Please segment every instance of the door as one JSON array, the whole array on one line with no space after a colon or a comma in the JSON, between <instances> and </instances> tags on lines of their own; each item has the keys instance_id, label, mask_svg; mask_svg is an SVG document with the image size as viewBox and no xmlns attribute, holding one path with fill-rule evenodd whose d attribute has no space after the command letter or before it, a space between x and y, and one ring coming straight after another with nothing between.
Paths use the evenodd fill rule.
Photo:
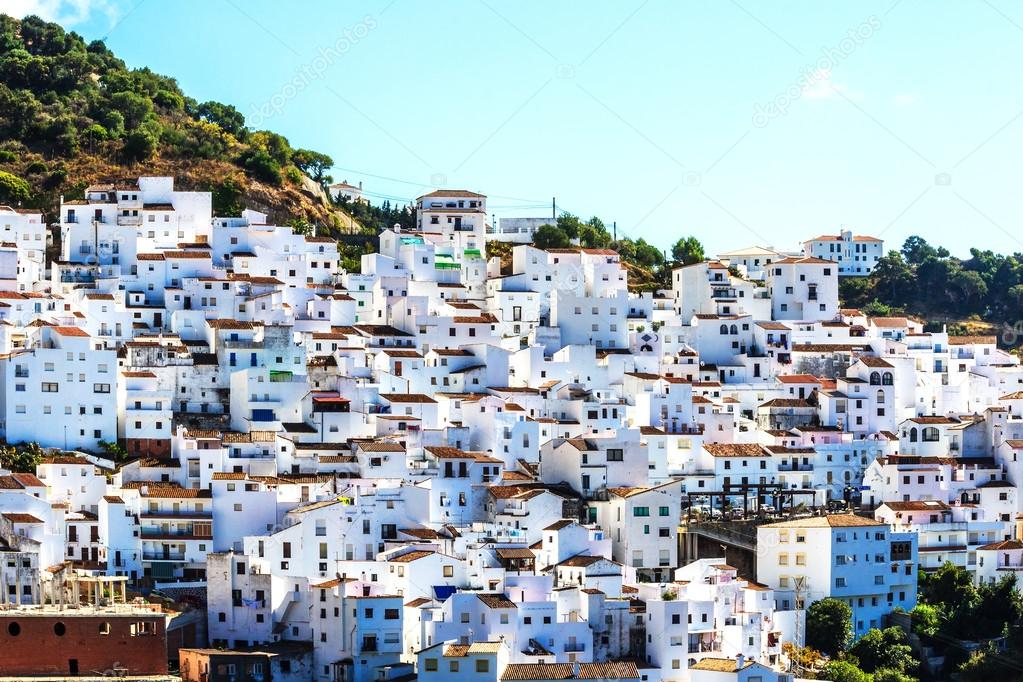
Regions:
<instances>
[{"instance_id":1,"label":"door","mask_svg":"<svg viewBox=\"0 0 1023 682\"><path fill-rule=\"evenodd\" d=\"M78 659L68 659L69 671L69 675L79 675L79 670Z\"/></svg>"},{"instance_id":2,"label":"door","mask_svg":"<svg viewBox=\"0 0 1023 682\"><path fill-rule=\"evenodd\" d=\"M154 327L162 327L162 313L155 311L153 321Z\"/></svg>"}]
</instances>

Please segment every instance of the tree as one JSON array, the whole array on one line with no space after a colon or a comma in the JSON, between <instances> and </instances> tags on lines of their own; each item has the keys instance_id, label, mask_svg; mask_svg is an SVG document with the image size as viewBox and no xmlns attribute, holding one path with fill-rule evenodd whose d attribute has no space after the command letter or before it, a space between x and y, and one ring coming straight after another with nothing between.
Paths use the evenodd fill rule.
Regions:
<instances>
[{"instance_id":1,"label":"tree","mask_svg":"<svg viewBox=\"0 0 1023 682\"><path fill-rule=\"evenodd\" d=\"M959 676L962 682L1023 682L1023 666L1007 652L1002 654L993 647L989 647L975 652L959 667Z\"/></svg>"},{"instance_id":2,"label":"tree","mask_svg":"<svg viewBox=\"0 0 1023 682\"><path fill-rule=\"evenodd\" d=\"M871 682L871 676L861 670L851 662L843 660L832 660L825 665L820 674L821 679L833 682Z\"/></svg>"},{"instance_id":3,"label":"tree","mask_svg":"<svg viewBox=\"0 0 1023 682\"><path fill-rule=\"evenodd\" d=\"M105 441L101 440L98 444L102 451L111 459L115 461L121 461L127 458L127 452L124 446L115 441Z\"/></svg>"},{"instance_id":4,"label":"tree","mask_svg":"<svg viewBox=\"0 0 1023 682\"><path fill-rule=\"evenodd\" d=\"M872 628L850 648L849 653L858 658L860 668L867 672L872 673L880 669L888 669L902 673L913 670L917 667L917 663L912 654L912 649L907 642L904 632L899 627L890 627L883 630Z\"/></svg>"},{"instance_id":5,"label":"tree","mask_svg":"<svg viewBox=\"0 0 1023 682\"><path fill-rule=\"evenodd\" d=\"M999 637L1008 626L1020 623L1023 618L1023 600L1018 589L1016 574L1010 573L993 584L983 584L977 590L978 598L973 618L970 619L976 629L976 636L982 638Z\"/></svg>"},{"instance_id":6,"label":"tree","mask_svg":"<svg viewBox=\"0 0 1023 682\"><path fill-rule=\"evenodd\" d=\"M241 198L244 189L238 179L232 177L228 177L218 184L210 188L214 215L222 216L227 215L240 215L243 209Z\"/></svg>"},{"instance_id":7,"label":"tree","mask_svg":"<svg viewBox=\"0 0 1023 682\"><path fill-rule=\"evenodd\" d=\"M122 115L127 129L131 130L137 127L153 113L153 102L145 96L132 92L115 92L110 98L111 107Z\"/></svg>"},{"instance_id":8,"label":"tree","mask_svg":"<svg viewBox=\"0 0 1023 682\"><path fill-rule=\"evenodd\" d=\"M940 606L948 611L954 611L971 604L976 600L977 596L970 574L964 569L957 567L950 562L945 562L938 570L928 574L924 573L919 584L920 595L924 603Z\"/></svg>"},{"instance_id":9,"label":"tree","mask_svg":"<svg viewBox=\"0 0 1023 682\"><path fill-rule=\"evenodd\" d=\"M875 266L872 275L875 292L881 296L886 304L897 306L903 305L910 300L915 284L913 271L898 251L891 251L886 255L881 257Z\"/></svg>"},{"instance_id":10,"label":"tree","mask_svg":"<svg viewBox=\"0 0 1023 682\"><path fill-rule=\"evenodd\" d=\"M872 678L872 682L917 682L917 678L906 674L898 670L887 668L882 668L874 672Z\"/></svg>"},{"instance_id":11,"label":"tree","mask_svg":"<svg viewBox=\"0 0 1023 682\"><path fill-rule=\"evenodd\" d=\"M783 642L782 649L784 654L799 671L811 673L821 668L825 661L824 657L820 652L808 647L798 647L791 642Z\"/></svg>"},{"instance_id":12,"label":"tree","mask_svg":"<svg viewBox=\"0 0 1023 682\"><path fill-rule=\"evenodd\" d=\"M333 159L328 155L305 149L298 149L293 152L292 157L292 162L303 172L316 182L320 184L324 183L325 172L334 165Z\"/></svg>"},{"instance_id":13,"label":"tree","mask_svg":"<svg viewBox=\"0 0 1023 682\"><path fill-rule=\"evenodd\" d=\"M253 174L253 176L262 181L274 185L280 185L282 180L282 167L266 150L258 148L250 150L243 155L243 166Z\"/></svg>"},{"instance_id":14,"label":"tree","mask_svg":"<svg viewBox=\"0 0 1023 682\"><path fill-rule=\"evenodd\" d=\"M901 250L901 254L905 261L911 265L918 265L928 258L938 256L937 250L921 237L913 235L907 238L904 242Z\"/></svg>"},{"instance_id":15,"label":"tree","mask_svg":"<svg viewBox=\"0 0 1023 682\"><path fill-rule=\"evenodd\" d=\"M556 220L556 226L562 230L570 239L574 239L578 237L581 228L583 224L578 217L564 211Z\"/></svg>"},{"instance_id":16,"label":"tree","mask_svg":"<svg viewBox=\"0 0 1023 682\"><path fill-rule=\"evenodd\" d=\"M241 134L245 127L245 116L233 106L214 101L207 101L197 106L195 110L195 117L200 120L215 124L227 132L237 137Z\"/></svg>"},{"instance_id":17,"label":"tree","mask_svg":"<svg viewBox=\"0 0 1023 682\"><path fill-rule=\"evenodd\" d=\"M881 302L876 298L870 302L863 306L861 310L865 315L886 317L891 315L893 311L890 306Z\"/></svg>"},{"instance_id":18,"label":"tree","mask_svg":"<svg viewBox=\"0 0 1023 682\"><path fill-rule=\"evenodd\" d=\"M41 462L44 455L42 448L36 443L22 443L14 445L6 445L0 446L0 468L5 468L18 473L35 473L37 465Z\"/></svg>"},{"instance_id":19,"label":"tree","mask_svg":"<svg viewBox=\"0 0 1023 682\"><path fill-rule=\"evenodd\" d=\"M127 160L132 161L141 161L146 159L154 154L159 144L158 139L151 131L145 128L139 128L129 133L124 141L123 152Z\"/></svg>"},{"instance_id":20,"label":"tree","mask_svg":"<svg viewBox=\"0 0 1023 682\"><path fill-rule=\"evenodd\" d=\"M565 248L571 245L570 238L559 227L547 224L541 226L534 232L533 239L533 245L540 249L559 248Z\"/></svg>"},{"instance_id":21,"label":"tree","mask_svg":"<svg viewBox=\"0 0 1023 682\"><path fill-rule=\"evenodd\" d=\"M608 232L603 222L598 217L591 217L589 221L580 226L578 235L581 245L588 248L605 248L612 242L612 236Z\"/></svg>"},{"instance_id":22,"label":"tree","mask_svg":"<svg viewBox=\"0 0 1023 682\"><path fill-rule=\"evenodd\" d=\"M829 597L812 603L806 611L806 645L832 657L836 656L846 649L852 637L852 609L846 602Z\"/></svg>"},{"instance_id":23,"label":"tree","mask_svg":"<svg viewBox=\"0 0 1023 682\"><path fill-rule=\"evenodd\" d=\"M872 278L864 277L841 277L839 280L839 297L844 307L851 308L861 308L866 305L872 299L876 300L874 292L874 283Z\"/></svg>"},{"instance_id":24,"label":"tree","mask_svg":"<svg viewBox=\"0 0 1023 682\"><path fill-rule=\"evenodd\" d=\"M31 195L30 188L27 182L23 179L11 173L4 171L0 171L0 202L17 206L20 202L28 201Z\"/></svg>"},{"instance_id":25,"label":"tree","mask_svg":"<svg viewBox=\"0 0 1023 682\"><path fill-rule=\"evenodd\" d=\"M635 242L635 260L637 264L650 268L660 264L665 260L661 250L641 238Z\"/></svg>"},{"instance_id":26,"label":"tree","mask_svg":"<svg viewBox=\"0 0 1023 682\"><path fill-rule=\"evenodd\" d=\"M972 271L959 270L949 279L950 297L957 301L959 311L965 314L980 312L988 292L988 287L979 273Z\"/></svg>"},{"instance_id":27,"label":"tree","mask_svg":"<svg viewBox=\"0 0 1023 682\"><path fill-rule=\"evenodd\" d=\"M923 635L934 635L938 630L941 624L942 617L938 609L934 605L920 603L910 613L912 619L914 632Z\"/></svg>"},{"instance_id":28,"label":"tree","mask_svg":"<svg viewBox=\"0 0 1023 682\"><path fill-rule=\"evenodd\" d=\"M672 247L671 252L674 260L685 265L696 263L703 261L705 257L703 244L696 237L691 236L680 238Z\"/></svg>"}]
</instances>

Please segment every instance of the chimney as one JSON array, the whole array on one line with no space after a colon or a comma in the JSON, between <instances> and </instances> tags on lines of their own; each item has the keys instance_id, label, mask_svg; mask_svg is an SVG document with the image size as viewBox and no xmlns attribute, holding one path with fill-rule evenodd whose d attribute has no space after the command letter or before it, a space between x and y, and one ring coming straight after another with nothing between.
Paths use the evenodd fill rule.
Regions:
<instances>
[{"instance_id":1,"label":"chimney","mask_svg":"<svg viewBox=\"0 0 1023 682\"><path fill-rule=\"evenodd\" d=\"M741 653L736 654L736 669L740 671L743 667L745 662L745 656Z\"/></svg>"}]
</instances>

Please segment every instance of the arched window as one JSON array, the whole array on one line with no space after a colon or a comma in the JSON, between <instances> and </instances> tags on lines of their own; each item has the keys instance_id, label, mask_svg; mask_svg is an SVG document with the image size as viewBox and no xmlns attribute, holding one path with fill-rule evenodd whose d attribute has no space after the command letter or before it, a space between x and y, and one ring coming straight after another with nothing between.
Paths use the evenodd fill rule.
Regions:
<instances>
[{"instance_id":1,"label":"arched window","mask_svg":"<svg viewBox=\"0 0 1023 682\"><path fill-rule=\"evenodd\" d=\"M737 326L733 324L730 328L730 332L733 336L738 334L738 330Z\"/></svg>"},{"instance_id":2,"label":"arched window","mask_svg":"<svg viewBox=\"0 0 1023 682\"><path fill-rule=\"evenodd\" d=\"M728 334L728 326L724 324L723 323L720 327L720 334L724 335Z\"/></svg>"},{"instance_id":3,"label":"arched window","mask_svg":"<svg viewBox=\"0 0 1023 682\"><path fill-rule=\"evenodd\" d=\"M893 385L893 373L885 371L882 376L882 385L889 386Z\"/></svg>"},{"instance_id":4,"label":"arched window","mask_svg":"<svg viewBox=\"0 0 1023 682\"><path fill-rule=\"evenodd\" d=\"M909 432L909 438L910 442L918 442L918 431L916 427L912 427Z\"/></svg>"},{"instance_id":5,"label":"arched window","mask_svg":"<svg viewBox=\"0 0 1023 682\"><path fill-rule=\"evenodd\" d=\"M881 404L885 402L885 394L883 390L882 389L878 389L877 393L876 398L878 404Z\"/></svg>"},{"instance_id":6,"label":"arched window","mask_svg":"<svg viewBox=\"0 0 1023 682\"><path fill-rule=\"evenodd\" d=\"M870 374L869 381L869 385L880 385L881 383L880 373L875 371Z\"/></svg>"}]
</instances>

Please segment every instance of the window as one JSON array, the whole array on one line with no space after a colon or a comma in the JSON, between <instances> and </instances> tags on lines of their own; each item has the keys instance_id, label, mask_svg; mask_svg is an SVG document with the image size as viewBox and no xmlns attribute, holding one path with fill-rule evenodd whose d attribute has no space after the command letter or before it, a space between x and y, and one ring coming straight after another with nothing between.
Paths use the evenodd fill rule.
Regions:
<instances>
[{"instance_id":1,"label":"window","mask_svg":"<svg viewBox=\"0 0 1023 682\"><path fill-rule=\"evenodd\" d=\"M43 382L41 385L41 391L45 393L50 392L59 392L59 384L55 382Z\"/></svg>"},{"instance_id":2,"label":"window","mask_svg":"<svg viewBox=\"0 0 1023 682\"><path fill-rule=\"evenodd\" d=\"M424 667L426 671L434 672L438 670L438 660L434 658L429 658L424 661L425 665Z\"/></svg>"},{"instance_id":3,"label":"window","mask_svg":"<svg viewBox=\"0 0 1023 682\"><path fill-rule=\"evenodd\" d=\"M649 517L650 515L649 511L649 507L643 506L638 506L634 508L634 516L639 517Z\"/></svg>"},{"instance_id":4,"label":"window","mask_svg":"<svg viewBox=\"0 0 1023 682\"><path fill-rule=\"evenodd\" d=\"M489 673L489 660L485 659L480 659L476 661L475 669L477 673Z\"/></svg>"}]
</instances>

